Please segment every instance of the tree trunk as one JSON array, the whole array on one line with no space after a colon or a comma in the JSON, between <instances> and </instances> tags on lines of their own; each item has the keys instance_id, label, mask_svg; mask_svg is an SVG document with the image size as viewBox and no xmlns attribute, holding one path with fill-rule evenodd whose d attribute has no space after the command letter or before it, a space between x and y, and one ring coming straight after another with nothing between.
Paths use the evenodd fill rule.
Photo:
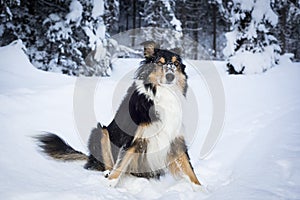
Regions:
<instances>
[{"instance_id":1,"label":"tree trunk","mask_svg":"<svg viewBox=\"0 0 300 200\"><path fill-rule=\"evenodd\" d=\"M133 24L133 28L132 35L131 41L132 39L131 44L132 42L131 46L134 47L135 45L135 36L136 22L136 9L137 11L136 6L136 2L137 1L133 0L133 22L132 20Z\"/></svg>"},{"instance_id":2,"label":"tree trunk","mask_svg":"<svg viewBox=\"0 0 300 200\"><path fill-rule=\"evenodd\" d=\"M194 31L193 36L193 38L195 42L194 46L194 50L195 54L194 55L194 59L197 60L198 58L198 47L199 43L198 34L198 23L196 22L195 21L194 25L193 29L194 27L193 33Z\"/></svg>"},{"instance_id":3,"label":"tree trunk","mask_svg":"<svg viewBox=\"0 0 300 200\"><path fill-rule=\"evenodd\" d=\"M129 14L127 12L126 17L126 31L129 30Z\"/></svg>"},{"instance_id":4,"label":"tree trunk","mask_svg":"<svg viewBox=\"0 0 300 200\"><path fill-rule=\"evenodd\" d=\"M212 19L213 17L212 21L213 19L213 55L216 59L217 55L217 42L216 44L217 38L217 8L216 4L211 5L213 6L213 14Z\"/></svg>"},{"instance_id":5,"label":"tree trunk","mask_svg":"<svg viewBox=\"0 0 300 200\"><path fill-rule=\"evenodd\" d=\"M281 52L282 54L286 53L286 33L285 35L286 29L287 12L287 9L288 7L286 2L285 2L283 7L280 10L281 15L280 20L280 26L281 24L280 33L280 37L282 48L281 47Z\"/></svg>"}]
</instances>

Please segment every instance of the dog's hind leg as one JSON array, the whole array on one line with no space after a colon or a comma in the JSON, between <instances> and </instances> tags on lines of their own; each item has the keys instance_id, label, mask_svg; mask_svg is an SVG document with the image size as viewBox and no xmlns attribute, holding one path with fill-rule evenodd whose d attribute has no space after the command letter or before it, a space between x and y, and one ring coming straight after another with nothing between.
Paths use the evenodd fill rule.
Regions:
<instances>
[{"instance_id":1,"label":"dog's hind leg","mask_svg":"<svg viewBox=\"0 0 300 200\"><path fill-rule=\"evenodd\" d=\"M114 164L114 160L112 154L111 146L110 141L108 130L107 131L106 127L102 127L100 123L98 123L96 128L93 129L89 138L88 148L90 153L88 161L85 165L86 170L87 169L103 171L108 170L112 170Z\"/></svg>"},{"instance_id":2,"label":"dog's hind leg","mask_svg":"<svg viewBox=\"0 0 300 200\"><path fill-rule=\"evenodd\" d=\"M114 160L112 155L111 148L110 140L108 130L104 127L102 130L102 135L103 133L101 140L102 151L102 155L103 161L105 165L105 170L112 170L114 165Z\"/></svg>"},{"instance_id":3,"label":"dog's hind leg","mask_svg":"<svg viewBox=\"0 0 300 200\"><path fill-rule=\"evenodd\" d=\"M197 185L201 185L195 174L190 162L186 153L184 153L181 155L173 161L170 165L170 169L171 173L175 172L180 170L183 174L187 176L191 182Z\"/></svg>"},{"instance_id":4,"label":"dog's hind leg","mask_svg":"<svg viewBox=\"0 0 300 200\"><path fill-rule=\"evenodd\" d=\"M168 165L170 172L174 175L182 175L187 176L190 182L199 186L201 185L195 174L192 166L189 160L189 157L187 151L186 145L184 140L183 137L179 137L175 139L171 145L171 150L169 156L168 154L169 167Z\"/></svg>"}]
</instances>

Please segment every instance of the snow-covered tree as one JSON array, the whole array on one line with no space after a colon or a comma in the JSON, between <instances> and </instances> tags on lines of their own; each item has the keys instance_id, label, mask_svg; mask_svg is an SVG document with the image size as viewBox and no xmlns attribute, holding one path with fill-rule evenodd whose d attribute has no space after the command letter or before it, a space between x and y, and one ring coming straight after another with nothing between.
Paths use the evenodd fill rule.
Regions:
<instances>
[{"instance_id":1,"label":"snow-covered tree","mask_svg":"<svg viewBox=\"0 0 300 200\"><path fill-rule=\"evenodd\" d=\"M120 10L119 9L119 0L105 0L104 3L104 8L105 8L103 17L104 21L107 31L107 32L112 33L116 32L116 30L118 31L117 23L119 19Z\"/></svg>"},{"instance_id":2,"label":"snow-covered tree","mask_svg":"<svg viewBox=\"0 0 300 200\"><path fill-rule=\"evenodd\" d=\"M23 1L1 1L1 13L0 18L1 22L0 31L0 35L3 39L0 44L4 45L16 39L21 39L27 47L27 53L32 63L38 68L49 71L56 71L71 75L78 75L82 74L87 75L106 76L110 74L111 68L111 55L108 49L112 49L112 46L107 38L106 29L103 18L104 12L104 0L90 0L86 1L76 0L52 1L48 0L40 1Z\"/></svg>"},{"instance_id":3,"label":"snow-covered tree","mask_svg":"<svg viewBox=\"0 0 300 200\"><path fill-rule=\"evenodd\" d=\"M173 0L165 1L167 0L159 0L157 1L151 0L149 1L145 1L144 5L144 9L142 15L144 18L145 23L146 21L146 26L151 28L144 29L144 34L145 40L154 40L161 45L162 48L174 48L177 46L179 41L182 36L182 29L180 20L176 17L175 12L175 8L176 2Z\"/></svg>"},{"instance_id":4,"label":"snow-covered tree","mask_svg":"<svg viewBox=\"0 0 300 200\"><path fill-rule=\"evenodd\" d=\"M277 25L274 30L274 32L279 41L280 46L282 50L281 54L288 53L293 53L294 55L294 59L299 61L300 59L300 49L299 51L300 42L299 37L300 39L300 28L299 30L300 22L300 1L292 0L271 0L273 1L272 6L273 10L279 15L279 20Z\"/></svg>"},{"instance_id":5,"label":"snow-covered tree","mask_svg":"<svg viewBox=\"0 0 300 200\"><path fill-rule=\"evenodd\" d=\"M109 43L106 37L106 27L104 23L103 17L104 13L104 0L94 0L89 3L88 2L86 7L91 9L86 12L86 16L82 23L82 28L88 37L88 45L91 49L91 50L85 59L86 65L88 72L86 75L107 76L111 75L111 67L112 69L111 60L111 55L109 51L108 52Z\"/></svg>"},{"instance_id":6,"label":"snow-covered tree","mask_svg":"<svg viewBox=\"0 0 300 200\"><path fill-rule=\"evenodd\" d=\"M106 30L102 16L104 13L104 2L101 0L87 1L81 2L77 0L71 0L69 7L69 11L66 15L62 14L50 14L48 18L44 22L47 28L47 38L58 50L55 55L53 51L52 56L56 55L57 60L52 60L50 66L58 65L65 73L70 71L75 75L83 74L89 76L95 75L96 76L106 76L110 74L111 67L110 54L107 52L106 47L107 43L105 34Z\"/></svg>"},{"instance_id":7,"label":"snow-covered tree","mask_svg":"<svg viewBox=\"0 0 300 200\"><path fill-rule=\"evenodd\" d=\"M233 1L226 1L228 12L232 25L232 31L226 33L227 45L223 52L228 58L227 66L229 74L247 74L260 73L265 71L277 64L280 50L277 40L270 32L270 28L276 26L278 19L277 15L273 11L270 6L270 0L235 0Z\"/></svg>"}]
</instances>

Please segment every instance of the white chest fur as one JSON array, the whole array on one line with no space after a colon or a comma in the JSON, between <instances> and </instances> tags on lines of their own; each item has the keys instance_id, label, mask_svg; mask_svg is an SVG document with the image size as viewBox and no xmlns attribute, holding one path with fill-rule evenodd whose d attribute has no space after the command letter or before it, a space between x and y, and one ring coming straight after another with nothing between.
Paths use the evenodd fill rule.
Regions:
<instances>
[{"instance_id":1,"label":"white chest fur","mask_svg":"<svg viewBox=\"0 0 300 200\"><path fill-rule=\"evenodd\" d=\"M171 85L163 85L157 87L157 90L155 96L151 96L151 99L154 101L155 111L159 116L159 121L152 123L143 130L141 137L143 138L147 138L148 142L147 151L147 159L152 170L156 170L165 168L168 163L166 159L172 142L175 138L183 134L182 115L182 105L184 97L176 87Z\"/></svg>"}]
</instances>

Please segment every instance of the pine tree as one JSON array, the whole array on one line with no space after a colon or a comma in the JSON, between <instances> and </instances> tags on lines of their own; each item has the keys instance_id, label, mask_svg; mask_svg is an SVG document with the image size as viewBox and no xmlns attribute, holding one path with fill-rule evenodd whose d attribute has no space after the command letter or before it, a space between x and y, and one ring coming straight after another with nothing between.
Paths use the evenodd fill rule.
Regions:
<instances>
[{"instance_id":1,"label":"pine tree","mask_svg":"<svg viewBox=\"0 0 300 200\"><path fill-rule=\"evenodd\" d=\"M38 68L48 71L56 71L71 75L78 75L82 74L87 75L106 76L110 74L111 68L111 55L108 49L112 46L106 36L106 29L103 18L104 10L104 2L101 0L93 0L83 1L79 0L49 1L51 0L35 1L31 0L29 1L1 1L1 13L0 18L1 22L0 29L0 35L4 39L0 41L0 45L5 45L17 39L21 39L27 48L27 53L32 63Z\"/></svg>"},{"instance_id":2,"label":"pine tree","mask_svg":"<svg viewBox=\"0 0 300 200\"><path fill-rule=\"evenodd\" d=\"M156 1L152 0L150 1L144 1L144 7L142 15L145 22L145 24L148 28L143 28L143 33L145 40L153 40L160 44L161 48L174 48L178 46L178 43L182 36L182 29L180 20L176 17L175 12L176 2L173 0L166 1L164 0L160 0Z\"/></svg>"},{"instance_id":3,"label":"pine tree","mask_svg":"<svg viewBox=\"0 0 300 200\"><path fill-rule=\"evenodd\" d=\"M227 62L228 72L231 74L246 74L259 73L263 72L277 64L280 50L277 40L271 33L270 30L272 27L276 26L278 19L277 15L272 10L270 6L270 0L261 1L249 0L236 0L227 2L227 7L232 25L232 31L227 33L226 32L227 45L223 52L228 58Z\"/></svg>"},{"instance_id":4,"label":"pine tree","mask_svg":"<svg viewBox=\"0 0 300 200\"><path fill-rule=\"evenodd\" d=\"M104 3L104 7L105 9L103 17L104 23L106 27L108 33L113 34L111 33L116 33L119 31L117 25L118 27L118 22L120 13L119 6L119 0L105 0Z\"/></svg>"},{"instance_id":5,"label":"pine tree","mask_svg":"<svg viewBox=\"0 0 300 200\"><path fill-rule=\"evenodd\" d=\"M300 22L300 2L295 0L273 0L272 6L274 10L278 13L279 17L278 25L274 28L274 32L279 41L280 46L282 50L281 52L282 54L289 53L293 53L294 55L294 59L299 61L300 59L300 49L299 51L300 42L299 37L300 39L300 28L299 30Z\"/></svg>"}]
</instances>

